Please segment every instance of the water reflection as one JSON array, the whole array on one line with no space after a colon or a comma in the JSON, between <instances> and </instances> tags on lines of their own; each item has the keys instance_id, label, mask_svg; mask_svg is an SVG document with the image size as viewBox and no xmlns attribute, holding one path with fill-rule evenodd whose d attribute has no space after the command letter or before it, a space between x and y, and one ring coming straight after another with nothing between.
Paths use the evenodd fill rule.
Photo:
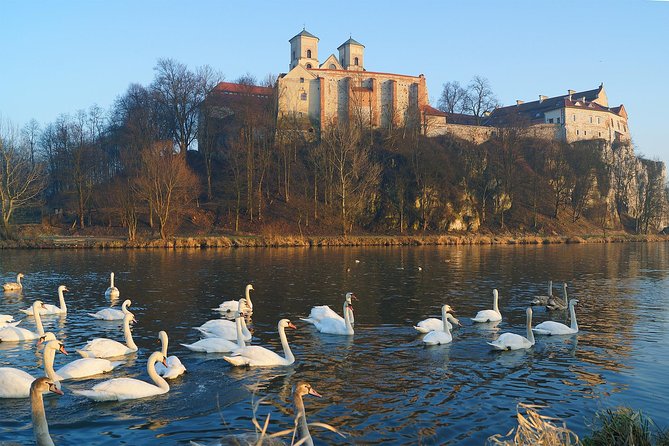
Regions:
<instances>
[{"instance_id":1,"label":"water reflection","mask_svg":"<svg viewBox=\"0 0 669 446\"><path fill-rule=\"evenodd\" d=\"M259 421L271 414L270 432L292 427L291 388L298 379L310 382L325 398L306 401L309 420L328 423L350 434L349 444L481 444L490 434L507 432L513 424L517 401L547 404L545 414L563 417L578 432L596 409L624 404L642 408L661 425L669 425L662 403L669 393L659 370L669 366L669 296L662 292L668 283L669 253L664 243L560 246L496 246L201 250L63 251L2 251L0 272L20 269L31 273L22 294L0 294L0 312L18 315L18 309L37 299L52 300L55 288L65 282L71 291L67 316L44 318L46 331L53 331L71 352L96 336L122 341L122 323L95 320L85 314L110 305L104 294L112 270L123 299L129 298L138 321L132 332L140 351L104 378L126 376L146 379L146 357L159 348L155 341L158 331L166 330L171 338L170 353L179 356L189 370L166 395L130 403L93 403L73 396L71 390L90 388L95 380L64 382L66 396L44 401L56 443L117 444L187 444L190 439L209 443L230 434L252 431L253 401L264 398L257 411ZM238 298L247 283L254 284L253 343L281 352L276 329L277 319L287 317L299 326L288 338L297 361L292 367L268 369L233 369L219 356L186 351L179 343L195 341L199 336L192 328L220 315L210 310L226 299ZM525 309L534 295L544 292L546 280L569 283L570 296L578 298L579 335L566 337L542 337L531 350L494 353L486 343L503 331L524 333ZM346 291L355 291L356 334L352 337L325 335L300 321L314 304L338 308ZM454 330L452 344L426 348L411 325L431 315L438 317L444 301L456 309L463 326ZM43 367L41 350L27 343L0 344L0 366L16 366L37 376ZM0 420L0 440L31 441L30 416L24 401L0 401L0 410L18 414L16 420ZM472 325L468 317L489 306L492 288L499 288L502 322ZM568 313L535 311L535 323L548 319L568 323ZM342 444L342 439L332 433L313 430L320 444ZM77 358L56 356L56 367ZM27 319L20 325L34 330L34 321Z\"/></svg>"}]
</instances>

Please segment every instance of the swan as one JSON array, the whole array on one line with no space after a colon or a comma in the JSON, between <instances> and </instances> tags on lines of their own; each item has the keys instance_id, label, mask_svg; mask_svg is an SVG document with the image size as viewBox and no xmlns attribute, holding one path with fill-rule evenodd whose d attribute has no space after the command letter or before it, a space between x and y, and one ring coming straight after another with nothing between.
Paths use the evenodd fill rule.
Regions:
<instances>
[{"instance_id":1,"label":"swan","mask_svg":"<svg viewBox=\"0 0 669 446\"><path fill-rule=\"evenodd\" d=\"M550 299L546 305L547 310L563 310L567 309L569 305L567 291L567 283L563 283L563 300L556 296L554 296Z\"/></svg>"},{"instance_id":2,"label":"swan","mask_svg":"<svg viewBox=\"0 0 669 446\"><path fill-rule=\"evenodd\" d=\"M233 340L237 340L236 322L223 319L215 319L208 321L202 325L194 328L202 333L206 337L225 338L223 339ZM244 319L241 320L244 340L248 341L252 339L252 335L248 328ZM244 309L244 298L240 300L239 307Z\"/></svg>"},{"instance_id":3,"label":"swan","mask_svg":"<svg viewBox=\"0 0 669 446\"><path fill-rule=\"evenodd\" d=\"M295 387L293 393L293 397L295 416L295 422L299 431L299 437L295 439L295 444L302 444L306 446L314 446L313 440L308 429L308 424L306 420L306 413L303 400L303 395L312 395L321 398L322 396L306 382L299 382Z\"/></svg>"},{"instance_id":4,"label":"swan","mask_svg":"<svg viewBox=\"0 0 669 446\"><path fill-rule=\"evenodd\" d=\"M0 329L0 342L18 342L28 340L34 340L45 335L45 333L39 312L43 305L43 303L39 300L34 302L32 307L35 318L35 322L37 333L23 328L14 326L6 326ZM48 340L52 340L56 337L51 333L48 334Z\"/></svg>"},{"instance_id":5,"label":"swan","mask_svg":"<svg viewBox=\"0 0 669 446\"><path fill-rule=\"evenodd\" d=\"M421 333L428 333L432 331L443 331L443 319L433 318L429 318L419 322L416 326L413 327L415 330ZM449 305L445 314L446 320L446 324L451 331L453 327L452 323L458 326L462 326L457 318L456 318L449 312L453 310ZM442 316L443 318L443 311Z\"/></svg>"},{"instance_id":6,"label":"swan","mask_svg":"<svg viewBox=\"0 0 669 446\"><path fill-rule=\"evenodd\" d=\"M123 364L123 361L112 362L106 359L98 358L83 358L75 360L69 363L55 371L54 368L55 352L59 351L65 355L69 354L65 351L63 344L56 340L52 340L47 343L44 350L44 360L45 374L54 381L61 381L71 379L78 379L97 375L108 372L112 370L119 365ZM38 345L44 342L44 336L38 340Z\"/></svg>"},{"instance_id":7,"label":"swan","mask_svg":"<svg viewBox=\"0 0 669 446\"><path fill-rule=\"evenodd\" d=\"M245 314L249 314L253 312L253 304L250 297L250 291L254 289L252 285L248 284L245 289L245 302L246 306L241 307L241 301L232 300L226 301L220 304L219 307L212 309L214 310L224 312L236 312L239 308Z\"/></svg>"},{"instance_id":8,"label":"swan","mask_svg":"<svg viewBox=\"0 0 669 446\"><path fill-rule=\"evenodd\" d=\"M534 305L545 306L548 302L553 296L553 288L552 281L548 281L548 293L547 295L543 295L535 296L535 297L530 303L530 305Z\"/></svg>"},{"instance_id":9,"label":"swan","mask_svg":"<svg viewBox=\"0 0 669 446\"><path fill-rule=\"evenodd\" d=\"M105 338L96 338L87 342L87 343L82 349L77 351L83 358L107 358L111 357L122 356L135 352L139 349L133 340L129 322L134 321L134 316L130 313L126 313L124 319L124 333L126 344L123 344L117 341Z\"/></svg>"},{"instance_id":10,"label":"swan","mask_svg":"<svg viewBox=\"0 0 669 446\"><path fill-rule=\"evenodd\" d=\"M186 369L177 356L167 356L168 340L168 334L164 331L159 331L159 338L162 344L162 353L165 357L167 366L163 366L162 363L156 363L156 370L158 374L166 379L173 379L186 372Z\"/></svg>"},{"instance_id":11,"label":"swan","mask_svg":"<svg viewBox=\"0 0 669 446\"><path fill-rule=\"evenodd\" d=\"M502 316L499 310L498 305L498 290L494 288L493 293L493 310L483 310L479 311L475 317L470 319L474 322L481 323L498 321L502 321Z\"/></svg>"},{"instance_id":12,"label":"swan","mask_svg":"<svg viewBox=\"0 0 669 446\"><path fill-rule=\"evenodd\" d=\"M278 324L278 330L285 357L283 357L272 351L260 346L247 346L237 349L229 356L224 356L224 359L234 366L241 366L245 365L252 366L286 366L294 363L295 358L288 344L285 332L286 327L297 329L288 319L281 319Z\"/></svg>"},{"instance_id":13,"label":"swan","mask_svg":"<svg viewBox=\"0 0 669 446\"><path fill-rule=\"evenodd\" d=\"M315 325L319 321L323 319L331 318L340 320L343 324L344 319L327 305L318 306L312 307L308 318L300 318L304 321ZM357 296L351 292L345 294L345 300L349 307L351 324L353 327L354 323L354 316L352 306L352 300L357 300Z\"/></svg>"},{"instance_id":14,"label":"swan","mask_svg":"<svg viewBox=\"0 0 669 446\"><path fill-rule=\"evenodd\" d=\"M21 278L23 278L24 274L22 273L18 273L17 277L16 282L9 282L4 284L3 286L3 290L6 291L11 291L22 290L23 287L21 282Z\"/></svg>"},{"instance_id":15,"label":"swan","mask_svg":"<svg viewBox=\"0 0 669 446\"><path fill-rule=\"evenodd\" d=\"M110 277L110 285L107 289L105 293L105 296L113 300L113 299L117 299L120 295L120 293L117 287L115 287L114 282L114 272L111 272Z\"/></svg>"},{"instance_id":16,"label":"swan","mask_svg":"<svg viewBox=\"0 0 669 446\"><path fill-rule=\"evenodd\" d=\"M21 321L14 321L14 319L12 315L8 315L0 314L0 329L1 329L8 326L14 327L21 323Z\"/></svg>"},{"instance_id":17,"label":"swan","mask_svg":"<svg viewBox=\"0 0 669 446\"><path fill-rule=\"evenodd\" d=\"M552 321L546 321L539 324L533 329L534 333L541 335L566 335L578 333L579 332L575 311L575 305L579 302L576 298L569 301L569 306L571 322L571 326L570 327L558 322Z\"/></svg>"},{"instance_id":18,"label":"swan","mask_svg":"<svg viewBox=\"0 0 669 446\"><path fill-rule=\"evenodd\" d=\"M147 364L147 372L154 384L145 381L132 378L117 378L108 380L97 384L90 390L73 391L73 393L83 396L96 401L122 401L149 397L167 393L170 389L169 384L156 372L155 365L158 361L166 366L165 357L161 352L155 352L150 355Z\"/></svg>"},{"instance_id":19,"label":"swan","mask_svg":"<svg viewBox=\"0 0 669 446\"><path fill-rule=\"evenodd\" d=\"M342 313L344 314L344 318L335 313L331 309L327 308L334 315L320 318L316 320L312 318L301 319L313 324L319 332L328 334L345 335L354 335L354 330L351 321L352 305L351 300L354 295L349 292L346 296L343 306ZM315 307L312 311L319 308L320 307Z\"/></svg>"},{"instance_id":20,"label":"swan","mask_svg":"<svg viewBox=\"0 0 669 446\"><path fill-rule=\"evenodd\" d=\"M5 367L0 367L0 398L26 398L30 396L30 389L31 385L35 380L35 378L26 372L17 368ZM58 351L67 354L64 349L58 348ZM55 349L53 353L55 356Z\"/></svg>"},{"instance_id":21,"label":"swan","mask_svg":"<svg viewBox=\"0 0 669 446\"><path fill-rule=\"evenodd\" d=\"M528 307L526 311L527 323L527 337L522 336L514 333L504 333L500 335L498 339L492 342L487 343L498 350L509 350L530 349L535 343L535 339L531 328L532 316L532 309Z\"/></svg>"},{"instance_id":22,"label":"swan","mask_svg":"<svg viewBox=\"0 0 669 446\"><path fill-rule=\"evenodd\" d=\"M130 299L126 299L121 306L121 310L110 308L106 308L95 313L87 313L88 315L97 319L109 321L118 320L124 320L125 314L130 313L127 307L132 304Z\"/></svg>"},{"instance_id":23,"label":"swan","mask_svg":"<svg viewBox=\"0 0 669 446\"><path fill-rule=\"evenodd\" d=\"M63 293L64 292L69 291L67 287L63 285L58 287L58 295L59 299L60 307L50 304L44 304L40 310L39 310L41 315L60 314L67 314L67 308ZM20 309L20 311L30 316L34 315L33 309L34 308L30 307L26 309Z\"/></svg>"},{"instance_id":24,"label":"swan","mask_svg":"<svg viewBox=\"0 0 669 446\"><path fill-rule=\"evenodd\" d=\"M45 377L40 377L33 381L29 390L31 400L32 420L34 435L37 446L55 446L50 436L47 423L43 401L42 394L49 391L63 396L63 392L57 387L56 383Z\"/></svg>"},{"instance_id":25,"label":"swan","mask_svg":"<svg viewBox=\"0 0 669 446\"><path fill-rule=\"evenodd\" d=\"M244 337L242 331L242 325L243 315L238 310L235 320L238 338L236 342L223 338L213 337L202 339L192 344L180 344L192 351L210 353L224 353L231 352L237 349L245 346Z\"/></svg>"},{"instance_id":26,"label":"swan","mask_svg":"<svg viewBox=\"0 0 669 446\"><path fill-rule=\"evenodd\" d=\"M437 330L431 331L424 336L423 342L428 345L434 345L447 344L452 341L452 336L450 330L450 325L448 322L448 313L451 309L449 305L442 305L442 330Z\"/></svg>"}]
</instances>

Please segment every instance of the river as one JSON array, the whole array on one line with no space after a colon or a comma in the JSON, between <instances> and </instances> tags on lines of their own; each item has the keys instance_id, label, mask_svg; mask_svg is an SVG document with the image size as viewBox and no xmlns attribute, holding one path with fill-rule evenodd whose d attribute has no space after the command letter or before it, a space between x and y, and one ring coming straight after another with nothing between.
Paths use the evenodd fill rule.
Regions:
<instances>
[{"instance_id":1,"label":"river","mask_svg":"<svg viewBox=\"0 0 669 446\"><path fill-rule=\"evenodd\" d=\"M122 299L129 298L138 321L132 332L140 350L106 377L62 383L66 395L45 397L47 417L55 444L119 445L217 443L222 439L253 430L253 402L262 399L255 416L262 424L270 413L269 432L292 428L291 388L297 381L308 381L324 398L304 397L308 420L326 423L346 434L346 439L317 426L310 429L317 444L483 444L488 436L509 431L515 424L516 405L520 402L544 405L540 413L561 418L581 436L597 410L625 405L641 409L662 427L669 427L669 416L663 404L669 396L669 387L664 374L669 364L669 250L664 243L607 244L514 246L220 249L200 250L0 250L0 278L13 281L17 272L25 273L23 293L0 293L0 312L16 316L35 299L57 304L56 288L63 283L69 288L67 317L43 317L47 330L55 332L71 355L56 355L56 367L79 357L74 351L92 337L105 336L123 341L119 323L96 321L86 314L110 305L104 294L113 270ZM276 323L287 317L299 328L286 333L297 360L293 366L262 369L234 369L217 354L193 353L178 344L199 340L195 327L218 315L210 310L224 300L242 297L246 283L253 283L252 343L280 351ZM567 281L570 294L578 299L579 335L562 337L537 337L536 345L528 351L493 352L487 343L506 331L525 334L525 309L534 295L545 294L547 281L554 280L556 294ZM90 388L101 379L125 376L147 379L146 358L158 349L157 332L165 329L170 335L170 355L177 355L189 371L171 383L170 393L137 401L95 403L73 394L72 390ZM356 293L354 337L323 335L301 320L313 305L329 305L339 313L347 290ZM440 317L441 304L449 303L464 326L454 330L451 345L425 347L411 325L429 316ZM0 400L0 441L32 442L29 400ZM18 367L38 377L42 374L42 354L31 342L16 344L0 343L0 367ZM477 326L468 319L481 309L492 308L492 288L498 288L503 321L495 328ZM533 323L553 318L566 323L567 314L536 309ZM34 330L31 318L19 325Z\"/></svg>"}]
</instances>

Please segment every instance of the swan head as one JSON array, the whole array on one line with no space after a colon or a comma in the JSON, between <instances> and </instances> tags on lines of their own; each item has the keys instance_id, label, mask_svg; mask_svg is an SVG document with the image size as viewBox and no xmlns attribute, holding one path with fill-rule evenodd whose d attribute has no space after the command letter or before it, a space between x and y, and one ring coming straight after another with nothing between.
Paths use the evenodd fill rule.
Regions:
<instances>
[{"instance_id":1,"label":"swan head","mask_svg":"<svg viewBox=\"0 0 669 446\"><path fill-rule=\"evenodd\" d=\"M295 386L293 392L294 396L299 396L300 398L305 395L312 395L320 398L322 397L309 383L305 382L298 382Z\"/></svg>"},{"instance_id":2,"label":"swan head","mask_svg":"<svg viewBox=\"0 0 669 446\"><path fill-rule=\"evenodd\" d=\"M130 323L137 323L137 319L135 318L134 314L128 311L124 316L124 323L126 320Z\"/></svg>"},{"instance_id":3,"label":"swan head","mask_svg":"<svg viewBox=\"0 0 669 446\"><path fill-rule=\"evenodd\" d=\"M22 273L18 273L17 278L19 279L24 278L24 274Z\"/></svg>"},{"instance_id":4,"label":"swan head","mask_svg":"<svg viewBox=\"0 0 669 446\"><path fill-rule=\"evenodd\" d=\"M36 346L38 346L45 342L54 341L57 339L54 333L51 332L47 332L39 338L36 344Z\"/></svg>"},{"instance_id":5,"label":"swan head","mask_svg":"<svg viewBox=\"0 0 669 446\"><path fill-rule=\"evenodd\" d=\"M122 311L123 309L125 313L127 311L127 307L131 305L131 301L130 299L126 299L122 304Z\"/></svg>"},{"instance_id":6,"label":"swan head","mask_svg":"<svg viewBox=\"0 0 669 446\"><path fill-rule=\"evenodd\" d=\"M58 291L61 292L69 292L69 289L64 285L62 285L58 287Z\"/></svg>"},{"instance_id":7,"label":"swan head","mask_svg":"<svg viewBox=\"0 0 669 446\"><path fill-rule=\"evenodd\" d=\"M569 305L572 306L574 306L579 303L579 300L577 299L572 299L569 301Z\"/></svg>"},{"instance_id":8,"label":"swan head","mask_svg":"<svg viewBox=\"0 0 669 446\"><path fill-rule=\"evenodd\" d=\"M288 328L296 329L298 328L287 319L281 319L278 325L279 329L283 329Z\"/></svg>"},{"instance_id":9,"label":"swan head","mask_svg":"<svg viewBox=\"0 0 669 446\"><path fill-rule=\"evenodd\" d=\"M528 319L531 319L532 318L532 314L533 314L532 310L529 306L526 310L526 315Z\"/></svg>"},{"instance_id":10,"label":"swan head","mask_svg":"<svg viewBox=\"0 0 669 446\"><path fill-rule=\"evenodd\" d=\"M498 296L499 294L497 289L493 289L493 295L495 299L498 299Z\"/></svg>"},{"instance_id":11,"label":"swan head","mask_svg":"<svg viewBox=\"0 0 669 446\"><path fill-rule=\"evenodd\" d=\"M45 308L45 307L42 301L38 300L34 302L32 306L34 311L38 311L41 309Z\"/></svg>"},{"instance_id":12,"label":"swan head","mask_svg":"<svg viewBox=\"0 0 669 446\"><path fill-rule=\"evenodd\" d=\"M358 300L357 296L352 292L347 292L345 296L346 301L350 304L352 301L353 300Z\"/></svg>"},{"instance_id":13,"label":"swan head","mask_svg":"<svg viewBox=\"0 0 669 446\"><path fill-rule=\"evenodd\" d=\"M46 377L40 377L35 380L31 385L31 393L34 392L44 393L48 391L55 393L59 395L63 395L62 391L55 382Z\"/></svg>"},{"instance_id":14,"label":"swan head","mask_svg":"<svg viewBox=\"0 0 669 446\"><path fill-rule=\"evenodd\" d=\"M446 304L444 305L443 305L442 309L446 312L450 313L454 313L454 311L451 306Z\"/></svg>"},{"instance_id":15,"label":"swan head","mask_svg":"<svg viewBox=\"0 0 669 446\"><path fill-rule=\"evenodd\" d=\"M158 338L160 342L166 342L168 338L168 336L166 332L161 330L158 335Z\"/></svg>"},{"instance_id":16,"label":"swan head","mask_svg":"<svg viewBox=\"0 0 669 446\"><path fill-rule=\"evenodd\" d=\"M248 284L246 287L246 290L249 291L254 290L254 288L252 284Z\"/></svg>"},{"instance_id":17,"label":"swan head","mask_svg":"<svg viewBox=\"0 0 669 446\"><path fill-rule=\"evenodd\" d=\"M64 344L57 340L51 340L46 344L45 349L51 349L66 355L68 355L68 354L64 346Z\"/></svg>"},{"instance_id":18,"label":"swan head","mask_svg":"<svg viewBox=\"0 0 669 446\"><path fill-rule=\"evenodd\" d=\"M158 362L162 363L167 368L167 364L165 354L164 356L162 352L155 352L150 355L148 362L150 364L154 364Z\"/></svg>"}]
</instances>

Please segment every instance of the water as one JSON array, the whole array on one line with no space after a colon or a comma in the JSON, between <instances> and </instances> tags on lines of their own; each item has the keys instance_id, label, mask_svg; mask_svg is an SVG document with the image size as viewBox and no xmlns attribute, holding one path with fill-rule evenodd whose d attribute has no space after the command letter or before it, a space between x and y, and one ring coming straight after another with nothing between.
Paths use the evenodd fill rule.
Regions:
<instances>
[{"instance_id":1,"label":"water","mask_svg":"<svg viewBox=\"0 0 669 446\"><path fill-rule=\"evenodd\" d=\"M152 351L158 350L157 331L166 330L170 336L170 353L179 356L189 372L171 383L170 393L142 400L114 403L94 403L72 394L72 390L91 388L97 380L66 381L64 397L46 397L45 405L52 435L57 444L187 444L192 439L209 445L226 436L252 431L253 401L263 398L256 415L261 424L270 413L270 433L292 427L291 388L299 379L308 381L324 398L304 397L309 421L325 422L348 434L346 440L321 428L311 428L318 444L482 444L491 434L507 432L513 426L517 402L547 405L541 413L562 418L579 434L587 433L587 424L597 410L623 404L642 409L661 426L669 426L669 416L663 404L669 394L663 371L669 366L669 298L667 292L669 250L663 243L590 245L461 247L264 249L156 251L0 251L0 276L6 282L20 271L26 273L23 295L0 294L0 313L15 314L38 298L55 304L58 284L69 286L67 318L44 317L47 330L54 331L73 355L56 357L56 367L79 357L73 351L95 336L123 339L119 323L97 321L85 315L109 305L104 296L112 270L123 299L133 299L132 310L139 319L132 332L140 351L105 378L127 376L148 379L145 360ZM299 327L287 335L298 361L291 367L260 369L233 369L218 355L194 354L178 344L199 339L193 328L216 316L210 309L227 299L241 297L246 283L252 283L254 343L280 350L276 326L278 319L288 317ZM572 337L540 338L530 351L496 353L486 343L505 330L524 334L525 308L533 295L544 294L549 278L558 285L567 280L570 293L581 300L577 310L581 333ZM345 291L357 293L355 337L323 335L299 320L314 305L327 304L340 313ZM449 303L465 326L455 330L452 344L425 348L411 325L429 316L439 317L441 303ZM29 400L1 400L0 439L32 444ZM0 344L0 366L16 366L38 377L42 372L42 356L31 343ZM472 325L468 318L481 309L492 308L492 287L499 288L503 320L497 329ZM565 322L566 314L535 311L535 324L552 316ZM20 326L35 328L30 319Z\"/></svg>"}]
</instances>

